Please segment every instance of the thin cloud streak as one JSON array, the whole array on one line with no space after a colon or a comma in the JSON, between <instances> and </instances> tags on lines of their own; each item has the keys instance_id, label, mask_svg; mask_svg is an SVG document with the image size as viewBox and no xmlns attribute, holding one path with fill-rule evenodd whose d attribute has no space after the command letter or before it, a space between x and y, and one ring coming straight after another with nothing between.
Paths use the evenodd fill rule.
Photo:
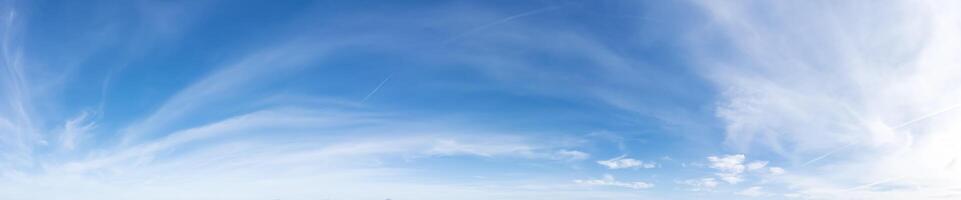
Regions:
<instances>
[{"instance_id":1,"label":"thin cloud streak","mask_svg":"<svg viewBox=\"0 0 961 200\"><path fill-rule=\"evenodd\" d=\"M372 96L377 92L378 92L381 87L383 87L386 82L389 81L393 74L390 74L384 79L372 90L361 100L361 104L365 102Z\"/></svg>"},{"instance_id":2,"label":"thin cloud streak","mask_svg":"<svg viewBox=\"0 0 961 200\"><path fill-rule=\"evenodd\" d=\"M156 110L143 120L124 129L123 144L129 144L146 135L155 134L156 129L174 123L177 119L218 100L234 97L244 89L255 86L255 84L266 84L265 81L278 80L280 75L302 68L303 63L323 56L324 47L310 47L295 44L302 41L298 41L280 45L247 55L229 65L221 67L217 71L190 85L171 97Z\"/></svg>"},{"instance_id":3,"label":"thin cloud streak","mask_svg":"<svg viewBox=\"0 0 961 200\"><path fill-rule=\"evenodd\" d=\"M910 120L899 125L891 128L891 130L896 130L904 128L912 124L934 117L941 114L961 107L961 104L956 104L956 105L934 112L930 113L914 119ZM845 149L858 143L858 141L854 141L848 144L830 151L806 162L799 166L803 167L828 157L841 150Z\"/></svg>"},{"instance_id":4,"label":"thin cloud streak","mask_svg":"<svg viewBox=\"0 0 961 200\"><path fill-rule=\"evenodd\" d=\"M509 16L495 21L472 28L469 30L462 33L456 35L444 41L443 44L446 45L457 41L467 36L496 26L505 23L518 19L535 15L560 8L564 6L549 6L545 7L528 11L523 13L518 14Z\"/></svg>"},{"instance_id":5,"label":"thin cloud streak","mask_svg":"<svg viewBox=\"0 0 961 200\"><path fill-rule=\"evenodd\" d=\"M891 128L895 130L903 128L915 123L934 117L961 107L961 104L956 104L954 105L949 107L935 112L930 113L914 119L908 121L894 127Z\"/></svg>"}]
</instances>

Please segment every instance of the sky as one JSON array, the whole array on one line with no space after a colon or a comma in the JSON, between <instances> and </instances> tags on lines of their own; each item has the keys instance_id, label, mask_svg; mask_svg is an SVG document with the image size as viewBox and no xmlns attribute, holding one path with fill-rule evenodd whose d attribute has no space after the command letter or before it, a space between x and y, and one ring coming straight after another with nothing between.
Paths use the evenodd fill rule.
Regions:
<instances>
[{"instance_id":1,"label":"sky","mask_svg":"<svg viewBox=\"0 0 961 200\"><path fill-rule=\"evenodd\" d=\"M961 3L946 1L628 1L531 0L527 1L346 1L148 0L114 1L0 0L0 199L24 200L219 199L264 200L431 200L454 199L474 200L747 199L961 199L961 87Z\"/></svg>"}]
</instances>

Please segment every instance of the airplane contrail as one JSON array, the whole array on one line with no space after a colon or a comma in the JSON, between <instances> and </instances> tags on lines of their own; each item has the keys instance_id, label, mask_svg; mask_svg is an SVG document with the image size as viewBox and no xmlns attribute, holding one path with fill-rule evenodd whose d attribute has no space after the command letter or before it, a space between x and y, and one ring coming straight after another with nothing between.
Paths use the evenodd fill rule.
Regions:
<instances>
[{"instance_id":1,"label":"airplane contrail","mask_svg":"<svg viewBox=\"0 0 961 200\"><path fill-rule=\"evenodd\" d=\"M848 192L863 189L869 188L874 186L891 182L897 181L903 179L903 177L896 177L898 178L893 178L881 180L874 182L849 188L844 191Z\"/></svg>"},{"instance_id":2,"label":"airplane contrail","mask_svg":"<svg viewBox=\"0 0 961 200\"><path fill-rule=\"evenodd\" d=\"M486 24L478 26L472 29L457 35L448 39L443 42L445 45L452 42L457 40L463 37L488 28L504 23L520 18L538 14L544 12L556 9L563 6L550 6L547 7L536 9L522 13L506 17L496 21Z\"/></svg>"},{"instance_id":3,"label":"airplane contrail","mask_svg":"<svg viewBox=\"0 0 961 200\"><path fill-rule=\"evenodd\" d=\"M384 79L370 92L362 99L361 103L363 103L365 102L382 87L393 75L394 74L390 74Z\"/></svg>"},{"instance_id":4,"label":"airplane contrail","mask_svg":"<svg viewBox=\"0 0 961 200\"><path fill-rule=\"evenodd\" d=\"M952 106L942 110L928 114L912 120L908 121L897 126L891 129L899 129L907 126L917 122L922 121L927 119L941 114L958 108L961 107L961 104L956 104Z\"/></svg>"},{"instance_id":5,"label":"airplane contrail","mask_svg":"<svg viewBox=\"0 0 961 200\"><path fill-rule=\"evenodd\" d=\"M851 146L857 143L858 142L852 142L846 145L835 149L827 153L810 160L802 164L801 167L803 167L820 160L830 156L839 151L846 148Z\"/></svg>"},{"instance_id":6,"label":"airplane contrail","mask_svg":"<svg viewBox=\"0 0 961 200\"><path fill-rule=\"evenodd\" d=\"M914 119L904 122L897 126L891 128L891 130L895 130L903 128L915 123L937 116L946 112L954 110L958 108L961 108L961 104L956 104L950 107L934 112L930 113ZM853 142L846 145L836 149L810 160L801 165L803 167L820 160L830 156L836 152L851 146L857 142Z\"/></svg>"}]
</instances>

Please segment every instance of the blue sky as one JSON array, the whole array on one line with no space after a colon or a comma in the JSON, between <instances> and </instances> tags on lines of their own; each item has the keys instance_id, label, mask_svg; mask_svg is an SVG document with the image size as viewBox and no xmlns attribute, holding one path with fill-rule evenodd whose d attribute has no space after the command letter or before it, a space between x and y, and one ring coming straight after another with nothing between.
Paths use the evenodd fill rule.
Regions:
<instances>
[{"instance_id":1,"label":"blue sky","mask_svg":"<svg viewBox=\"0 0 961 200\"><path fill-rule=\"evenodd\" d=\"M850 2L820 1L776 2L760 1L226 1L5 1L0 6L0 198L20 199L572 199L952 199L961 194L959 157L961 90L956 86L961 77L961 18L954 3L918 1Z\"/></svg>"}]
</instances>

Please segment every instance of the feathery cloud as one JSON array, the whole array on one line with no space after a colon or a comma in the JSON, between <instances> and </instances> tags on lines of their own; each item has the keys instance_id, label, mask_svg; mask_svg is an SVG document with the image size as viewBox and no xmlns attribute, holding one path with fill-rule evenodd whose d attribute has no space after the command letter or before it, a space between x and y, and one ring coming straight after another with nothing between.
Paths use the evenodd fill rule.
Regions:
<instances>
[{"instance_id":1,"label":"feathery cloud","mask_svg":"<svg viewBox=\"0 0 961 200\"><path fill-rule=\"evenodd\" d=\"M690 187L692 191L708 191L712 190L718 186L719 182L714 178L703 178L699 179L690 179L678 182L681 184L686 185Z\"/></svg>"},{"instance_id":2,"label":"feathery cloud","mask_svg":"<svg viewBox=\"0 0 961 200\"><path fill-rule=\"evenodd\" d=\"M597 161L597 163L606 167L609 169L625 169L629 168L634 169L644 168L646 169L655 168L656 164L652 162L646 162L638 160L631 158L627 158L625 154L621 156L617 157L606 160Z\"/></svg>"},{"instance_id":3,"label":"feathery cloud","mask_svg":"<svg viewBox=\"0 0 961 200\"><path fill-rule=\"evenodd\" d=\"M573 181L576 183L585 185L600 186L611 186L628 188L635 189L645 189L654 187L654 184L643 182L636 181L634 182L623 182L615 180L613 176L609 174L605 174L602 179L583 179L585 180L578 179Z\"/></svg>"},{"instance_id":4,"label":"feathery cloud","mask_svg":"<svg viewBox=\"0 0 961 200\"><path fill-rule=\"evenodd\" d=\"M792 169L791 186L807 191L818 191L814 198L841 199L906 199L927 198L926 194L906 185L918 185L927 188L945 188L958 182L946 179L960 173L944 168L961 155L951 149L961 144L961 136L951 133L960 131L961 113L955 109L961 100L961 89L955 86L961 75L960 61L955 55L961 53L961 27L953 25L961 21L961 15L951 11L961 6L956 2L918 1L894 1L877 4L854 2L828 5L816 2L699 2L709 14L715 31L706 31L727 41L722 47L710 50L699 59L705 76L713 82L721 93L717 108L717 116L725 122L726 144L744 151L763 151L806 162L803 169ZM870 190L854 192L835 192L860 185L887 186L885 190ZM783 174L783 169L769 168L772 174ZM877 185L870 185L880 180L893 180ZM731 52L721 56L717 51Z\"/></svg>"}]
</instances>

